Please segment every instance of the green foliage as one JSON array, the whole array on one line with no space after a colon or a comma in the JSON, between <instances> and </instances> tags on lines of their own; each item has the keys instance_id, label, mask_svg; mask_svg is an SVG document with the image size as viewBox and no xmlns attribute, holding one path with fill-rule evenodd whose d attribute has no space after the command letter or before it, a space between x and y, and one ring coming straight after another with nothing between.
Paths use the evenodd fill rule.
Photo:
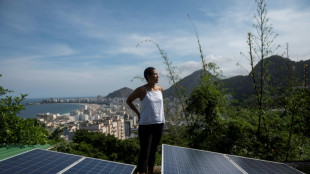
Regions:
<instances>
[{"instance_id":1,"label":"green foliage","mask_svg":"<svg viewBox=\"0 0 310 174\"><path fill-rule=\"evenodd\" d=\"M167 128L162 136L162 138L160 144L166 144L180 146L185 147L189 147L189 143L187 131L186 127L183 125L175 125L165 124L165 128L166 126ZM161 146L160 147L161 149Z\"/></svg>"},{"instance_id":2,"label":"green foliage","mask_svg":"<svg viewBox=\"0 0 310 174\"><path fill-rule=\"evenodd\" d=\"M55 150L63 152L86 156L91 157L108 160L121 162L133 164L137 164L139 149L139 144L137 139L118 140L118 139L111 135L107 135L99 133L92 133L85 130L78 130L75 135L72 143L62 143L55 146Z\"/></svg>"},{"instance_id":3,"label":"green foliage","mask_svg":"<svg viewBox=\"0 0 310 174\"><path fill-rule=\"evenodd\" d=\"M225 112L226 101L223 94L219 89L219 87L210 75L202 75L200 86L199 86L193 90L188 99L187 104L186 111L193 115L192 119L190 124L186 125L186 133L188 141L188 145L194 148L203 149L228 153L233 147L235 141L237 141L240 130L233 124L223 122L223 118L222 117Z\"/></svg>"},{"instance_id":4,"label":"green foliage","mask_svg":"<svg viewBox=\"0 0 310 174\"><path fill-rule=\"evenodd\" d=\"M200 122L201 116L204 120L203 122L207 124L211 124L216 120L220 113L223 108L225 102L223 96L223 95L218 89L214 82L209 75L203 75L201 79L201 83L198 87L193 90L187 101L187 105L186 110L188 112L196 115L196 118L192 118L192 122L198 119Z\"/></svg>"},{"instance_id":5,"label":"green foliage","mask_svg":"<svg viewBox=\"0 0 310 174\"><path fill-rule=\"evenodd\" d=\"M213 120L213 124L205 124L203 119L186 126L179 126L181 136L177 138L176 137L168 134L163 136L163 143L212 151L256 158L277 161L286 161L287 144L287 140L289 136L290 117L287 117L282 110L271 110L265 113L266 121L265 131L258 137L256 133L256 119L257 111L253 109L242 108L238 108L234 106L230 106L219 115L220 116ZM310 137L304 135L304 126L295 125L291 140L291 146L288 154L289 160L310 160L310 151L309 147Z\"/></svg>"},{"instance_id":6,"label":"green foliage","mask_svg":"<svg viewBox=\"0 0 310 174\"><path fill-rule=\"evenodd\" d=\"M66 141L65 140L61 138L61 134L63 133L66 128L67 127L59 126L50 133L49 132L48 139L48 143L52 145L59 143Z\"/></svg>"},{"instance_id":7,"label":"green foliage","mask_svg":"<svg viewBox=\"0 0 310 174\"><path fill-rule=\"evenodd\" d=\"M289 134L287 142L286 161L290 158L296 158L296 156L292 156L292 155L297 154L296 149L294 151L294 147L292 147L293 141L295 135L294 134L300 135L299 138L301 135L302 142L298 144L300 157L303 155L304 149L306 144L305 143L305 137L310 138L310 104L309 106L310 100L310 90L308 89L295 89L293 92L289 91L283 100L285 110L282 116L291 121L287 124L288 134Z\"/></svg>"},{"instance_id":8,"label":"green foliage","mask_svg":"<svg viewBox=\"0 0 310 174\"><path fill-rule=\"evenodd\" d=\"M5 89L0 85L0 146L6 146L25 145L46 144L47 140L47 132L43 126L35 119L23 119L17 116L16 116L20 111L24 109L24 105L20 104L22 100L24 100L27 95L23 94L19 97L13 97L6 95L13 91Z\"/></svg>"},{"instance_id":9,"label":"green foliage","mask_svg":"<svg viewBox=\"0 0 310 174\"><path fill-rule=\"evenodd\" d=\"M266 64L265 60L268 56L272 55L279 46L274 45L274 41L278 35L273 32L273 28L269 21L269 19L267 16L267 9L266 0L255 0L257 7L256 12L254 15L255 22L253 25L256 31L256 34L248 33L247 45L249 46L249 57L251 69L250 74L253 81L253 85L255 92L257 104L257 107L259 111L258 116L258 123L257 134L260 135L261 131L262 120L264 116L264 110L266 106L266 99L268 95L268 86L265 84L270 81L270 77L268 74L269 69L267 68L269 64ZM255 72L254 65L257 60L259 60L259 67L258 72Z\"/></svg>"},{"instance_id":10,"label":"green foliage","mask_svg":"<svg viewBox=\"0 0 310 174\"><path fill-rule=\"evenodd\" d=\"M310 137L310 90L308 89L296 89L293 94L287 97L286 96L284 100L285 107L285 111L284 115L287 117L293 116L295 117L293 125L293 131L296 133L306 133L305 135L309 137Z\"/></svg>"},{"instance_id":11,"label":"green foliage","mask_svg":"<svg viewBox=\"0 0 310 174\"><path fill-rule=\"evenodd\" d=\"M177 130L180 136L164 135L163 139L163 143L171 144L188 147L238 155L269 160L280 161L287 161L286 155L289 160L310 160L309 140L310 141L309 135L310 91L305 89L296 89L288 97L286 93L283 94L284 98L272 98L267 102L276 103L282 103L285 107L285 111L277 105L280 109L264 109L263 125L262 126L263 130L260 135L256 135L257 117L260 111L254 107L250 108L240 106L228 105L228 103L216 84L210 77L203 77L199 86L193 90L188 99L187 104L186 111L191 113L192 115L190 124L184 126L180 125L175 125L169 129ZM290 138L291 146L286 145ZM294 122L291 121L292 116L294 116ZM291 132L289 127L292 126Z\"/></svg>"}]
</instances>

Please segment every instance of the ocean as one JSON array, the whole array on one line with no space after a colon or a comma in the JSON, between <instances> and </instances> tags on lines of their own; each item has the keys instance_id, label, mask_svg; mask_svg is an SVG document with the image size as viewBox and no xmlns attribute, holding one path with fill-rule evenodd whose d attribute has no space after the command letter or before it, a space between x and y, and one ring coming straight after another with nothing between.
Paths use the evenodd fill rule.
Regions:
<instances>
[{"instance_id":1,"label":"ocean","mask_svg":"<svg viewBox=\"0 0 310 174\"><path fill-rule=\"evenodd\" d=\"M51 113L58 114L56 113L63 114L69 113L72 111L78 109L81 105L82 104L74 103L52 103L50 104L41 104L25 105L25 110L23 110L16 116L20 116L22 118L35 118L37 114L44 113ZM21 103L23 104L30 103L34 103L43 101L43 99L26 99Z\"/></svg>"}]
</instances>

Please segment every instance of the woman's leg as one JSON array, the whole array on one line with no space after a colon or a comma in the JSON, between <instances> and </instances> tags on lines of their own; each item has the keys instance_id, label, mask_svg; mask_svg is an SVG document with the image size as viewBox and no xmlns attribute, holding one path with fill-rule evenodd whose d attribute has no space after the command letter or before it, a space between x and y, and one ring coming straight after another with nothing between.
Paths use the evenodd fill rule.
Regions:
<instances>
[{"instance_id":1,"label":"woman's leg","mask_svg":"<svg viewBox=\"0 0 310 174\"><path fill-rule=\"evenodd\" d=\"M138 133L139 137L140 146L140 150L138 162L138 166L137 166L139 174L140 173L146 173L147 171L148 162L149 154L151 146L151 143L152 137L150 125L139 125Z\"/></svg>"},{"instance_id":2,"label":"woman's leg","mask_svg":"<svg viewBox=\"0 0 310 174\"><path fill-rule=\"evenodd\" d=\"M162 136L163 130L163 128L164 124L156 124L152 125L152 137L149 154L148 161L148 165L149 173L152 174L153 172L154 165L155 161L156 154L158 145L159 145Z\"/></svg>"}]
</instances>

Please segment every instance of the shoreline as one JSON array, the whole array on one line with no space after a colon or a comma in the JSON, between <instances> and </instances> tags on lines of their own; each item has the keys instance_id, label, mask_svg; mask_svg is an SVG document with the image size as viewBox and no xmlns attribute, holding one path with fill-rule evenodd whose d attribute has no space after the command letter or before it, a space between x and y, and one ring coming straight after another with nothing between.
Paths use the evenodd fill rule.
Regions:
<instances>
[{"instance_id":1,"label":"shoreline","mask_svg":"<svg viewBox=\"0 0 310 174\"><path fill-rule=\"evenodd\" d=\"M88 104L84 103L38 103L34 104L30 104L24 105L25 110L20 110L22 111L18 114L16 115L22 118L34 118L37 116L35 115L47 113L56 114L62 115L70 113L72 111L77 110L83 105L87 105L87 107L93 107ZM95 107L100 107L100 105L99 105Z\"/></svg>"},{"instance_id":2,"label":"shoreline","mask_svg":"<svg viewBox=\"0 0 310 174\"><path fill-rule=\"evenodd\" d=\"M105 104L91 103L66 103L68 102L64 103L57 102L53 103L45 103L40 102L36 103L27 103L22 105L29 105L27 106L32 105L38 105L53 104L70 104L85 105L97 105L102 106L100 105L105 105Z\"/></svg>"}]
</instances>

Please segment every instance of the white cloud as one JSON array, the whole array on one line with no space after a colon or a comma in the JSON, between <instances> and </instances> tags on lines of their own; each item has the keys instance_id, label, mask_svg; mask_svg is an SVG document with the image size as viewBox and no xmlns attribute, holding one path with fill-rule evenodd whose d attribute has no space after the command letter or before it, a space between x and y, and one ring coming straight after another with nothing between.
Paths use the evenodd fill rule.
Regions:
<instances>
[{"instance_id":1,"label":"white cloud","mask_svg":"<svg viewBox=\"0 0 310 174\"><path fill-rule=\"evenodd\" d=\"M59 44L53 44L37 45L33 47L33 51L39 53L43 55L41 56L52 56L50 57L59 56L66 56L71 55L76 53L76 51L75 51L66 44L61 43Z\"/></svg>"},{"instance_id":2,"label":"white cloud","mask_svg":"<svg viewBox=\"0 0 310 174\"><path fill-rule=\"evenodd\" d=\"M162 45L162 49L166 50L167 52L171 52L173 55L177 57L182 56L190 56L197 55L199 54L199 50L198 45L194 31L193 34L186 32L181 33L183 34L171 35L167 35L166 38L161 41Z\"/></svg>"},{"instance_id":3,"label":"white cloud","mask_svg":"<svg viewBox=\"0 0 310 174\"><path fill-rule=\"evenodd\" d=\"M152 55L154 55L157 50L157 48L151 43L145 42L145 40L154 40L149 36L144 36L137 33L133 33L126 36L123 35L125 34L116 37L118 43L117 47L116 45L113 49L107 51L110 55L125 54L129 54L140 57L146 58Z\"/></svg>"},{"instance_id":4,"label":"white cloud","mask_svg":"<svg viewBox=\"0 0 310 174\"><path fill-rule=\"evenodd\" d=\"M178 66L179 71L181 72L181 76L184 77L188 76L189 75L198 70L202 69L202 63L197 61L187 61L189 62L185 62Z\"/></svg>"},{"instance_id":5,"label":"white cloud","mask_svg":"<svg viewBox=\"0 0 310 174\"><path fill-rule=\"evenodd\" d=\"M310 24L310 20L308 20L310 17L310 9L301 10L299 9L288 8L286 9L282 9L270 11L269 15L270 15L271 22L273 25L275 30L279 35L276 42L283 46L282 47L279 52L281 53L284 52L286 43L289 43L289 53L293 60L302 60L309 59L310 55L310 51L305 51L309 49L309 43L310 37L309 32Z\"/></svg>"}]
</instances>

